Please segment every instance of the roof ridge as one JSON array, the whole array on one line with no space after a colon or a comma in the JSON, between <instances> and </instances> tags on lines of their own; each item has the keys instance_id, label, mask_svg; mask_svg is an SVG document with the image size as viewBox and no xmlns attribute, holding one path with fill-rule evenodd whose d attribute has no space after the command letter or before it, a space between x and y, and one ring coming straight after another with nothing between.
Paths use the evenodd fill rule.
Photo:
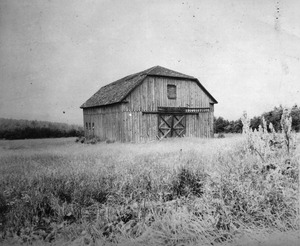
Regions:
<instances>
[{"instance_id":1,"label":"roof ridge","mask_svg":"<svg viewBox=\"0 0 300 246\"><path fill-rule=\"evenodd\" d=\"M157 68L161 66L158 65L156 66L155 66L151 68L147 69L149 71L145 74L148 75L150 74L148 73L152 73L150 72Z\"/></svg>"},{"instance_id":2,"label":"roof ridge","mask_svg":"<svg viewBox=\"0 0 300 246\"><path fill-rule=\"evenodd\" d=\"M107 105L120 102L140 84L146 77L157 76L179 78L186 79L196 81L205 93L210 97L217 103L217 102L210 94L201 84L198 79L192 76L181 73L170 69L157 65L143 71L129 75L108 84L102 87L80 107L85 108L98 106Z\"/></svg>"},{"instance_id":3,"label":"roof ridge","mask_svg":"<svg viewBox=\"0 0 300 246\"><path fill-rule=\"evenodd\" d=\"M176 71L168 68L157 65L149 69L148 70L146 74L147 76L151 76L156 75L168 77L178 77L182 78L191 79L195 80L196 78L196 77L179 72Z\"/></svg>"},{"instance_id":4,"label":"roof ridge","mask_svg":"<svg viewBox=\"0 0 300 246\"><path fill-rule=\"evenodd\" d=\"M140 76L147 75L153 70L158 67L160 66L155 66L150 68L149 68L140 72L134 73L126 76L116 81L112 82L112 83L116 82L120 80L124 80L126 81L131 79L137 76Z\"/></svg>"}]
</instances>

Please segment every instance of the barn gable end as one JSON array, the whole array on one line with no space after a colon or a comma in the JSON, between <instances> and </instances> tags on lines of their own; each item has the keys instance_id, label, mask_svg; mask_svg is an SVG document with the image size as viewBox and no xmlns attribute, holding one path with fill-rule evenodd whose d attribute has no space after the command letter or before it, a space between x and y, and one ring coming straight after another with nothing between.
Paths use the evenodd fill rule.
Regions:
<instances>
[{"instance_id":1,"label":"barn gable end","mask_svg":"<svg viewBox=\"0 0 300 246\"><path fill-rule=\"evenodd\" d=\"M201 84L196 78L173 71L162 67L157 66L135 74L130 75L108 85L103 87L82 105L84 116L85 133L86 137L98 137L103 140L108 139L124 142L138 142L156 139L166 137L192 136L197 137L213 137L213 119L214 105L217 101L212 96Z\"/></svg>"}]
</instances>

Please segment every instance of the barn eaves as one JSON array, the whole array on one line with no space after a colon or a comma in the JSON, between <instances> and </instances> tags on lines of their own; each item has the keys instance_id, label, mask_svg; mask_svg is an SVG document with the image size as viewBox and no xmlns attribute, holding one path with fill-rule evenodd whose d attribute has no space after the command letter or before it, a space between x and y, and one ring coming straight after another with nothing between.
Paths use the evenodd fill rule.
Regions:
<instances>
[{"instance_id":1,"label":"barn eaves","mask_svg":"<svg viewBox=\"0 0 300 246\"><path fill-rule=\"evenodd\" d=\"M214 103L218 103L208 91L204 87L197 78L174 71L160 66L156 66L151 68L150 68L141 72L130 75L109 84L101 88L90 98L83 104L82 104L80 108L87 108L103 106L119 103L121 103L131 91L132 91L148 76L155 76L176 78L183 79L191 80L196 82L199 86L211 99Z\"/></svg>"}]
</instances>

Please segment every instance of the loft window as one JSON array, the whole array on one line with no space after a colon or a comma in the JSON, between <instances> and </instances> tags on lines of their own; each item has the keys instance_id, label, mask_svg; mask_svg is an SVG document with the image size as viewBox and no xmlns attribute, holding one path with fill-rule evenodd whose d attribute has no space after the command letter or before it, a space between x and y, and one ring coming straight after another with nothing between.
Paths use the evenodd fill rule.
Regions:
<instances>
[{"instance_id":1,"label":"loft window","mask_svg":"<svg viewBox=\"0 0 300 246\"><path fill-rule=\"evenodd\" d=\"M176 99L176 85L174 85L168 84L167 87L167 93L168 99Z\"/></svg>"}]
</instances>

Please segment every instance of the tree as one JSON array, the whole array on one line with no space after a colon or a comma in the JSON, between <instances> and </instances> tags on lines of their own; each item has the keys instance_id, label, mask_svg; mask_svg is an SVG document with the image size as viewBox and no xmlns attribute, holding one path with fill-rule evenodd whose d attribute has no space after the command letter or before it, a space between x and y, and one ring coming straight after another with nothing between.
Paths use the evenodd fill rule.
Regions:
<instances>
[{"instance_id":1,"label":"tree","mask_svg":"<svg viewBox=\"0 0 300 246\"><path fill-rule=\"evenodd\" d=\"M217 117L219 118L215 118L214 123L214 132L217 133L221 133L225 132L225 129L229 124L228 120L226 120L222 117Z\"/></svg>"},{"instance_id":2,"label":"tree","mask_svg":"<svg viewBox=\"0 0 300 246\"><path fill-rule=\"evenodd\" d=\"M259 126L262 124L261 117L255 117L251 119L250 122L250 126L252 129L253 131L254 129L258 130Z\"/></svg>"},{"instance_id":3,"label":"tree","mask_svg":"<svg viewBox=\"0 0 300 246\"><path fill-rule=\"evenodd\" d=\"M300 130L300 109L297 105L296 103L292 108L291 112L292 122L292 129L296 131L297 132L299 132Z\"/></svg>"}]
</instances>

